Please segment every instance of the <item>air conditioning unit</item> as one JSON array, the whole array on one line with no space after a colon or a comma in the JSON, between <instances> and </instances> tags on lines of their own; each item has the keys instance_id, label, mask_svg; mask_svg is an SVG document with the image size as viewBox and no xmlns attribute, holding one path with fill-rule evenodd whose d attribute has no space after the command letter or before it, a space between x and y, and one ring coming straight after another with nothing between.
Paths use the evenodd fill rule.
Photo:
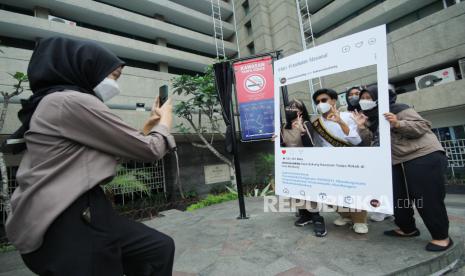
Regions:
<instances>
[{"instance_id":1,"label":"air conditioning unit","mask_svg":"<svg viewBox=\"0 0 465 276\"><path fill-rule=\"evenodd\" d=\"M58 22L73 26L76 26L76 22L63 19L63 18L56 17L51 15L48 15L48 20L51 21Z\"/></svg>"},{"instance_id":2,"label":"air conditioning unit","mask_svg":"<svg viewBox=\"0 0 465 276\"><path fill-rule=\"evenodd\" d=\"M418 90L447 83L455 81L456 79L455 71L453 67L449 67L451 68L448 68L433 72L423 75L415 77L415 81L417 90Z\"/></svg>"}]
</instances>

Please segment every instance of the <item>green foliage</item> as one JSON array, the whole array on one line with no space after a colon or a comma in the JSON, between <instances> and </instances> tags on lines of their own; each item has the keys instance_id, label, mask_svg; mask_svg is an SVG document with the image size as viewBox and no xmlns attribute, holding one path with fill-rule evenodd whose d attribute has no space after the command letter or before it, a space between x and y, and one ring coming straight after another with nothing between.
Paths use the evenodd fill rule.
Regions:
<instances>
[{"instance_id":1,"label":"green foliage","mask_svg":"<svg viewBox=\"0 0 465 276\"><path fill-rule=\"evenodd\" d=\"M24 82L28 81L28 78L26 74L22 72L17 72L14 74L9 73L9 75L10 75L19 82Z\"/></svg>"},{"instance_id":2,"label":"green foliage","mask_svg":"<svg viewBox=\"0 0 465 276\"><path fill-rule=\"evenodd\" d=\"M213 66L208 66L204 74L205 75L194 75L196 76L184 75L173 78L173 93L178 95L188 96L187 100L178 102L174 107L174 113L179 116L193 123L195 128L201 133L215 133L219 131L218 123L221 122L220 106L216 91ZM181 133L189 133L189 128L182 124L175 126ZM210 122L210 126L202 126L202 116L206 116ZM197 119L193 122L196 115Z\"/></svg>"},{"instance_id":3,"label":"green foliage","mask_svg":"<svg viewBox=\"0 0 465 276\"><path fill-rule=\"evenodd\" d=\"M274 195L274 191L272 189L272 182L268 183L263 189L258 188L258 186L255 186L250 190L246 192L245 191L245 196L248 197L261 197L269 195ZM238 193L237 188L235 187L224 186L230 193L237 195Z\"/></svg>"},{"instance_id":4,"label":"green foliage","mask_svg":"<svg viewBox=\"0 0 465 276\"><path fill-rule=\"evenodd\" d=\"M190 211L191 211L202 208L212 205L217 204L228 201L235 200L237 199L237 194L231 193L224 193L222 194L214 195L210 194L204 199L196 203L191 205L185 210Z\"/></svg>"},{"instance_id":5,"label":"green foliage","mask_svg":"<svg viewBox=\"0 0 465 276\"><path fill-rule=\"evenodd\" d=\"M275 161L274 154L268 153L261 153L259 156L259 160L257 161L256 166L257 175L261 176L265 176L265 179L262 181L265 183L269 183L274 177L274 163Z\"/></svg>"},{"instance_id":6,"label":"green foliage","mask_svg":"<svg viewBox=\"0 0 465 276\"><path fill-rule=\"evenodd\" d=\"M141 169L126 169L122 166L118 166L117 171L117 176L109 183L104 186L105 190L111 194L115 190L119 190L123 193L140 192L148 196L151 195L149 187L144 183L147 183L152 177L150 173Z\"/></svg>"},{"instance_id":7,"label":"green foliage","mask_svg":"<svg viewBox=\"0 0 465 276\"><path fill-rule=\"evenodd\" d=\"M186 193L185 194L186 199L195 198L199 197L198 196L197 192L193 190L189 191Z\"/></svg>"},{"instance_id":8,"label":"green foliage","mask_svg":"<svg viewBox=\"0 0 465 276\"><path fill-rule=\"evenodd\" d=\"M6 244L4 245L0 245L0 253L5 253L10 251L14 251L15 249L16 248L12 245Z\"/></svg>"}]
</instances>

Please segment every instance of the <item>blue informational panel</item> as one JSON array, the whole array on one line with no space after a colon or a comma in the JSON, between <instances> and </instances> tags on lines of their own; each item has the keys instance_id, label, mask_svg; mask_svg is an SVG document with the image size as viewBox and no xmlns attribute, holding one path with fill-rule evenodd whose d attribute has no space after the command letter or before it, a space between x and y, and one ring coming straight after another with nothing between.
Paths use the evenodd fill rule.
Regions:
<instances>
[{"instance_id":1,"label":"blue informational panel","mask_svg":"<svg viewBox=\"0 0 465 276\"><path fill-rule=\"evenodd\" d=\"M242 103L239 106L240 117L241 131L242 140L244 141L260 139L268 139L273 135L274 131L274 99L268 99L266 100Z\"/></svg>"}]
</instances>

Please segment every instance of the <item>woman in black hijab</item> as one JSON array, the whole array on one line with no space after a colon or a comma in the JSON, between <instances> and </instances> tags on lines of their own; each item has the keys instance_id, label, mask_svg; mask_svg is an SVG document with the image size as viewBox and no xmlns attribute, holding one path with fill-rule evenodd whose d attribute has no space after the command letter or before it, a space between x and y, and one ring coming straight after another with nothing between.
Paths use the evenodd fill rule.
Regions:
<instances>
[{"instance_id":1,"label":"woman in black hijab","mask_svg":"<svg viewBox=\"0 0 465 276\"><path fill-rule=\"evenodd\" d=\"M360 104L359 106L360 94L362 88L357 86L355 86L348 89L347 90L345 95L346 97L347 106L347 110L351 112L358 111L356 112L361 111Z\"/></svg>"},{"instance_id":2,"label":"woman in black hijab","mask_svg":"<svg viewBox=\"0 0 465 276\"><path fill-rule=\"evenodd\" d=\"M379 146L379 128L378 93L378 89L376 84L370 85L365 88L361 90L359 104L360 108L360 112L356 112L354 118L358 124L359 128L359 132L362 137L362 144L366 146ZM397 94L391 89L389 89L389 108L390 112L396 114L404 110L409 108L407 104L396 103ZM364 132L364 128L366 128L370 131L371 135L362 135Z\"/></svg>"},{"instance_id":3,"label":"woman in black hijab","mask_svg":"<svg viewBox=\"0 0 465 276\"><path fill-rule=\"evenodd\" d=\"M26 143L9 150L18 152L26 149L17 173L18 186L11 197L12 211L7 220L6 229L8 239L19 250L26 265L35 273L41 275L153 275L171 275L174 255L174 242L170 237L140 223L128 220L116 214L100 186L110 182L116 173L117 157L148 162L160 159L174 144L173 136L169 133L172 122L172 106L170 101L159 107L157 103L153 105L151 115L143 127L144 134L126 124L103 103L119 93L117 81L125 63L105 48L95 43L53 36L39 42L30 60L28 75L33 95L27 100L22 101L22 108L18 115L23 125L14 133L13 138L24 138Z\"/></svg>"}]
</instances>

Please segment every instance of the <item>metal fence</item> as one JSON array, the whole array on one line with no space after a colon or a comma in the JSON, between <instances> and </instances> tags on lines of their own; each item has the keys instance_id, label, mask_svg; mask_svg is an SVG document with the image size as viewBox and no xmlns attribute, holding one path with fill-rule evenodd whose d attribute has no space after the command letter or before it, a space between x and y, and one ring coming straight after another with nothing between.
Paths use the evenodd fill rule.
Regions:
<instances>
[{"instance_id":1,"label":"metal fence","mask_svg":"<svg viewBox=\"0 0 465 276\"><path fill-rule=\"evenodd\" d=\"M113 196L121 196L121 204L124 205L128 195L132 201L137 197L143 197L146 195L162 193L166 195L166 187L164 167L163 159L158 161L153 163L129 163L118 166L115 178L108 184L104 186Z\"/></svg>"},{"instance_id":2,"label":"metal fence","mask_svg":"<svg viewBox=\"0 0 465 276\"><path fill-rule=\"evenodd\" d=\"M116 205L124 205L128 203L128 200L132 201L155 194L164 194L166 198L166 185L163 159L162 159L153 163L143 163L131 162L122 164L118 166L116 175L112 182L103 186L106 191L117 199ZM16 179L17 166L12 166L7 168L8 169L9 189L10 196L18 185ZM5 224L6 216L4 203L0 201L0 209L1 217L0 224Z\"/></svg>"},{"instance_id":3,"label":"metal fence","mask_svg":"<svg viewBox=\"0 0 465 276\"><path fill-rule=\"evenodd\" d=\"M451 176L455 178L455 177L460 176L465 176L465 139L457 139L455 140L448 140L440 141L446 152L448 159L448 165L451 171ZM460 173L463 175L456 175Z\"/></svg>"}]
</instances>

